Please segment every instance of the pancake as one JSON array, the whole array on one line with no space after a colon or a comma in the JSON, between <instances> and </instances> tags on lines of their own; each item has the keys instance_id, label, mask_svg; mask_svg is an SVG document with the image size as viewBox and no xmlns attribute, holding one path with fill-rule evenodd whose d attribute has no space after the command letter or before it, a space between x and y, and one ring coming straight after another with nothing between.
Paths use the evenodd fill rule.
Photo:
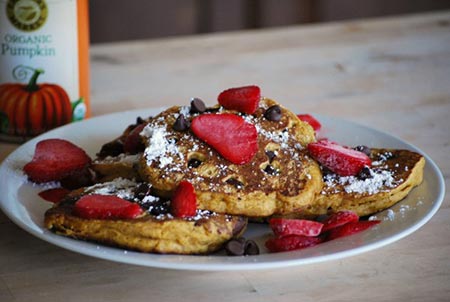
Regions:
<instances>
[{"instance_id":1,"label":"pancake","mask_svg":"<svg viewBox=\"0 0 450 302\"><path fill-rule=\"evenodd\" d=\"M144 252L186 254L203 254L215 252L231 239L240 236L245 230L247 223L247 219L243 217L198 210L195 216L188 218L174 218L169 211L170 201L162 199L149 194L152 187L146 184L120 178L110 182L100 183L90 187L77 190L69 194L61 203L46 211L45 216L45 227L58 234L78 239L96 242L103 244ZM73 214L73 208L76 201L85 194L93 194L114 195L140 204L146 211L140 217L133 219L88 219L79 217Z\"/></svg>"},{"instance_id":2,"label":"pancake","mask_svg":"<svg viewBox=\"0 0 450 302\"><path fill-rule=\"evenodd\" d=\"M119 136L108 142L102 145L101 149L97 154L97 158L92 163L90 168L96 173L99 182L103 182L110 181L116 178L139 179L139 174L137 171L136 166L141 156L142 158L142 151L140 146L134 146L133 152L128 152L125 145L129 137L136 128L146 124L151 120L151 117L144 119L140 117L137 117L136 122L127 126L123 132Z\"/></svg>"},{"instance_id":3,"label":"pancake","mask_svg":"<svg viewBox=\"0 0 450 302\"><path fill-rule=\"evenodd\" d=\"M181 180L189 181L195 188L199 208L227 214L262 217L277 214L289 213L310 205L316 195L322 189L322 178L318 164L308 156L305 146L309 143L315 141L315 133L310 125L298 119L296 115L271 99L263 98L260 102L260 107L251 115L225 110L221 107L208 108L206 114L234 113L241 116L248 122L255 125L258 133L258 151L250 162L240 165L233 164L223 157L211 147L196 137L190 130L184 131L174 131L175 120L182 114L189 123L199 113L191 114L188 106L182 107L176 106L168 109L152 119L142 133L146 148L140 161L139 170L142 179L152 184L158 194L168 197ZM276 105L281 107L281 120L272 122L263 116L268 108Z\"/></svg>"},{"instance_id":4,"label":"pancake","mask_svg":"<svg viewBox=\"0 0 450 302\"><path fill-rule=\"evenodd\" d=\"M91 163L91 169L95 171L97 175L99 182L103 182L110 181L117 178L135 179L139 179L139 174L135 166L138 164L139 160L142 156L140 153L136 154L129 154L121 153L116 156L107 156L103 158L98 158Z\"/></svg>"},{"instance_id":5,"label":"pancake","mask_svg":"<svg viewBox=\"0 0 450 302\"><path fill-rule=\"evenodd\" d=\"M407 150L383 149L371 149L370 157L372 160L372 168L363 170L358 177L343 177L327 171L323 168L323 180L324 186L321 192L313 203L300 211L299 215L308 217L331 213L343 210L352 210L360 216L367 216L386 209L392 206L407 196L411 190L422 182L425 160L423 156L415 152Z\"/></svg>"}]
</instances>

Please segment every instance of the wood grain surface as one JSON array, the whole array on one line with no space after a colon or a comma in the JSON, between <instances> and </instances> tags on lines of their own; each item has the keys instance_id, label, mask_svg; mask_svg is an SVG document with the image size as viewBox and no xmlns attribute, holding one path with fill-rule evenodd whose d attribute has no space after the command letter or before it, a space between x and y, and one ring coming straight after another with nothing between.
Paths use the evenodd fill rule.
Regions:
<instances>
[{"instance_id":1,"label":"wood grain surface","mask_svg":"<svg viewBox=\"0 0 450 302\"><path fill-rule=\"evenodd\" d=\"M443 172L448 189L450 169L450 12L401 17L234 33L108 44L92 47L92 109L95 116L130 109L185 104L193 97L200 97L210 104L214 103L219 92L225 88L247 84L259 84L264 95L272 97L289 107L302 112L317 113L343 118L391 133L417 146L433 158ZM450 198L448 193L439 211L427 224L411 235L393 244L370 252L336 261L274 270L234 272L197 272L156 269L116 263L77 254L54 246L30 235L12 223L4 214L0 212L0 301L264 301L450 301ZM0 143L0 161L15 149L16 145Z\"/></svg>"}]
</instances>

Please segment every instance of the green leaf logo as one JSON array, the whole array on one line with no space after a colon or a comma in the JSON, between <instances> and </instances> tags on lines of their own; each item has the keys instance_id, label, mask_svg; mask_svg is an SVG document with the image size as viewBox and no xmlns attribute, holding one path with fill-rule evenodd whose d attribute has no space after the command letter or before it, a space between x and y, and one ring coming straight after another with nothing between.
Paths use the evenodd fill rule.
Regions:
<instances>
[{"instance_id":1,"label":"green leaf logo","mask_svg":"<svg viewBox=\"0 0 450 302\"><path fill-rule=\"evenodd\" d=\"M72 121L79 121L84 119L86 115L87 108L84 102L84 100L85 99L81 98L76 101L72 103Z\"/></svg>"}]
</instances>

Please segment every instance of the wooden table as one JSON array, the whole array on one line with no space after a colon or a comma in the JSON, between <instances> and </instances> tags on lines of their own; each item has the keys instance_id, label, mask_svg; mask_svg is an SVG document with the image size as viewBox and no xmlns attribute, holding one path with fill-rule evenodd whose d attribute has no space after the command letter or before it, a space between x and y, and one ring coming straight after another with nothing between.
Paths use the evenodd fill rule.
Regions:
<instances>
[{"instance_id":1,"label":"wooden table","mask_svg":"<svg viewBox=\"0 0 450 302\"><path fill-rule=\"evenodd\" d=\"M450 12L435 13L383 19L189 37L92 46L92 107L94 116L129 109L183 104L196 95L212 105L221 89L247 84L258 84L265 95L275 98L287 106L305 112L326 114L361 123L394 134L424 150L440 167L449 188L450 160ZM0 214L0 301L288 301L450 301L450 198L448 193L440 210L426 225L413 234L393 244L374 251L340 260L304 266L262 271L236 272L197 272L156 269L122 264L92 258L61 249L35 238L14 225L4 214ZM0 143L0 160L18 146Z\"/></svg>"}]
</instances>

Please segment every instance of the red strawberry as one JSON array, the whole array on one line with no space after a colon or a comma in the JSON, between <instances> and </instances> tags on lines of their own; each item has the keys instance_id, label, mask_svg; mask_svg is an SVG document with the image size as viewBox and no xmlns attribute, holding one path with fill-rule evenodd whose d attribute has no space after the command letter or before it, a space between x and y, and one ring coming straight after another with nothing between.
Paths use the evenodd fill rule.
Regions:
<instances>
[{"instance_id":1,"label":"red strawberry","mask_svg":"<svg viewBox=\"0 0 450 302\"><path fill-rule=\"evenodd\" d=\"M332 171L342 176L349 176L358 174L364 166L371 166L371 159L365 154L361 152L341 146L336 143L325 140L321 140L314 143L310 143L308 146L308 150L312 157L314 157L318 162Z\"/></svg>"},{"instance_id":2,"label":"red strawberry","mask_svg":"<svg viewBox=\"0 0 450 302\"><path fill-rule=\"evenodd\" d=\"M321 123L311 115L309 114L298 114L297 117L301 120L308 123L308 124L312 126L312 127L317 133L321 128Z\"/></svg>"},{"instance_id":3,"label":"red strawberry","mask_svg":"<svg viewBox=\"0 0 450 302\"><path fill-rule=\"evenodd\" d=\"M325 232L329 230L343 225L347 223L354 222L359 220L359 216L355 213L351 211L340 211L330 215L327 219L323 221L323 225L322 232Z\"/></svg>"},{"instance_id":4,"label":"red strawberry","mask_svg":"<svg viewBox=\"0 0 450 302\"><path fill-rule=\"evenodd\" d=\"M297 250L317 245L324 240L320 237L313 237L293 235L283 237L279 238L271 238L266 241L265 245L267 249L271 252L279 252Z\"/></svg>"},{"instance_id":5,"label":"red strawberry","mask_svg":"<svg viewBox=\"0 0 450 302\"><path fill-rule=\"evenodd\" d=\"M218 101L220 105L227 109L236 110L243 113L252 114L255 112L258 107L261 96L259 86L247 86L235 88L231 88L224 91L220 93L218 97Z\"/></svg>"},{"instance_id":6,"label":"red strawberry","mask_svg":"<svg viewBox=\"0 0 450 302\"><path fill-rule=\"evenodd\" d=\"M67 195L70 191L64 188L53 188L55 189L50 189L43 191L41 191L38 195L45 200L54 203L58 203L62 201Z\"/></svg>"},{"instance_id":7,"label":"red strawberry","mask_svg":"<svg viewBox=\"0 0 450 302\"><path fill-rule=\"evenodd\" d=\"M380 223L380 221L378 220L373 220L371 221L356 221L347 223L339 227L330 230L328 235L327 240L332 240L341 237L352 235L360 232L370 228Z\"/></svg>"},{"instance_id":8,"label":"red strawberry","mask_svg":"<svg viewBox=\"0 0 450 302\"><path fill-rule=\"evenodd\" d=\"M323 225L322 223L310 220L294 219L277 218L273 218L269 220L269 224L275 235L279 237L282 237L290 235L299 235L312 237L320 234L322 229Z\"/></svg>"},{"instance_id":9,"label":"red strawberry","mask_svg":"<svg viewBox=\"0 0 450 302\"><path fill-rule=\"evenodd\" d=\"M37 143L34 155L32 161L28 163L24 166L24 171L33 182L40 183L54 181L58 181L87 166L91 161L90 157L79 147L68 141L60 139L47 139Z\"/></svg>"},{"instance_id":10,"label":"red strawberry","mask_svg":"<svg viewBox=\"0 0 450 302\"><path fill-rule=\"evenodd\" d=\"M178 186L173 195L171 201L171 212L174 217L179 217L183 218L187 217L191 217L195 215L197 207L196 202L196 196L195 191L193 186L190 182L186 181L181 181Z\"/></svg>"},{"instance_id":11,"label":"red strawberry","mask_svg":"<svg viewBox=\"0 0 450 302\"><path fill-rule=\"evenodd\" d=\"M124 147L124 152L131 154L136 154L139 152L144 150L144 145L141 139L140 134L147 124L146 123L142 123L138 125L132 130L130 132L125 139L123 149Z\"/></svg>"},{"instance_id":12,"label":"red strawberry","mask_svg":"<svg viewBox=\"0 0 450 302\"><path fill-rule=\"evenodd\" d=\"M246 122L242 117L232 114L204 114L194 118L191 124L191 128L194 134L213 148L226 159L235 164L242 164L249 163L258 150L257 133L255 126Z\"/></svg>"},{"instance_id":13,"label":"red strawberry","mask_svg":"<svg viewBox=\"0 0 450 302\"><path fill-rule=\"evenodd\" d=\"M73 212L76 215L83 218L92 219L112 219L116 218L123 219L132 219L142 214L143 210L139 205L128 201L113 195L105 195L94 194L90 195L85 195L78 200L75 204Z\"/></svg>"}]
</instances>

